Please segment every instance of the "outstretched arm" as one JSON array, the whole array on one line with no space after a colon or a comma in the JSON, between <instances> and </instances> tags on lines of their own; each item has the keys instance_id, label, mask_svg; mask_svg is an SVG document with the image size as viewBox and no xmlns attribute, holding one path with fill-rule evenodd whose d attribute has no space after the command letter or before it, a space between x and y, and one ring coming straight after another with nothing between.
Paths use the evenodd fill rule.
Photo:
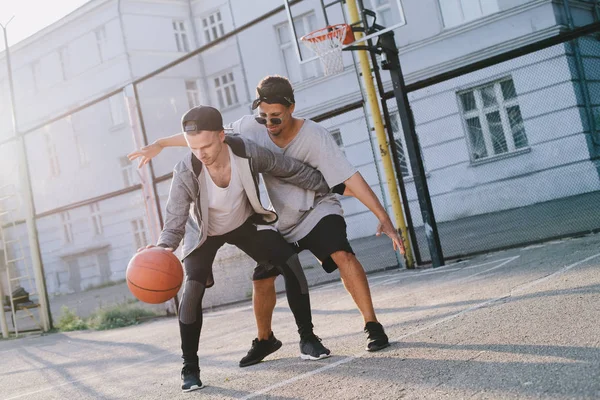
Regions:
<instances>
[{"instance_id":1,"label":"outstretched arm","mask_svg":"<svg viewBox=\"0 0 600 400\"><path fill-rule=\"evenodd\" d=\"M402 240L385 209L371 188L358 171L344 182L346 188L343 195L350 195L356 198L368 208L378 218L379 222L376 235L379 236L383 233L389 237L393 243L394 250L399 249L402 254L404 254L405 248Z\"/></svg>"},{"instance_id":2,"label":"outstretched arm","mask_svg":"<svg viewBox=\"0 0 600 400\"><path fill-rule=\"evenodd\" d=\"M187 143L182 132L171 136L158 139L153 143L138 150L134 151L128 155L129 160L132 161L139 158L138 168L140 168L148 163L153 158L159 154L164 147L186 147Z\"/></svg>"},{"instance_id":3,"label":"outstretched arm","mask_svg":"<svg viewBox=\"0 0 600 400\"><path fill-rule=\"evenodd\" d=\"M253 166L257 172L271 175L277 177L286 182L293 184L302 188L320 193L327 193L330 189L321 173L308 165L296 159L279 154L277 154L266 148L258 145L251 141L245 141L246 147L252 158Z\"/></svg>"}]
</instances>

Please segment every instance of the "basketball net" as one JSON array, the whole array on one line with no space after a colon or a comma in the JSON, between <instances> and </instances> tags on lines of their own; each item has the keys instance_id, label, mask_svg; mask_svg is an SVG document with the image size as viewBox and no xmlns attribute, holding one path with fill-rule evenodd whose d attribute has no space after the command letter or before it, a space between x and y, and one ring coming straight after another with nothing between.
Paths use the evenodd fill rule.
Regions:
<instances>
[{"instance_id":1,"label":"basketball net","mask_svg":"<svg viewBox=\"0 0 600 400\"><path fill-rule=\"evenodd\" d=\"M351 27L346 24L337 24L320 29L310 33L300 38L303 44L317 55L323 64L325 76L331 76L342 72L344 68L342 53L343 45L349 44L353 42L354 38Z\"/></svg>"}]
</instances>

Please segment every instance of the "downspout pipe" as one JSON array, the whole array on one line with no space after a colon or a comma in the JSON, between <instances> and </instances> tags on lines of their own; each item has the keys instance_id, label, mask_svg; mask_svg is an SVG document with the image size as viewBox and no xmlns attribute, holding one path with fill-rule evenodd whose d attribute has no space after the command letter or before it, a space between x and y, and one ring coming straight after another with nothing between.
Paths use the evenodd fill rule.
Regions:
<instances>
[{"instance_id":1,"label":"downspout pipe","mask_svg":"<svg viewBox=\"0 0 600 400\"><path fill-rule=\"evenodd\" d=\"M596 142L597 130L589 89L587 83L583 62L578 39L575 39L570 42L574 53L575 62L575 66L577 73L583 99L585 112L589 127L591 140L594 146L600 146L600 143ZM575 29L573 17L569 0L563 0L563 6L568 28L571 30Z\"/></svg>"}]
</instances>

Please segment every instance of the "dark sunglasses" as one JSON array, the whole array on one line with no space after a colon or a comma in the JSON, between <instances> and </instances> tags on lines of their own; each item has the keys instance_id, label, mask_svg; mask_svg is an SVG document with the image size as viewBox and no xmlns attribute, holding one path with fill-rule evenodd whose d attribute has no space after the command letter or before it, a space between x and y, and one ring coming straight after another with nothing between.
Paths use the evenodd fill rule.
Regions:
<instances>
[{"instance_id":1,"label":"dark sunglasses","mask_svg":"<svg viewBox=\"0 0 600 400\"><path fill-rule=\"evenodd\" d=\"M256 122L260 123L258 124L266 125L268 121L267 122L267 118L261 117L255 117ZM279 125L282 123L282 119L280 118L270 118L269 121L274 125Z\"/></svg>"}]
</instances>

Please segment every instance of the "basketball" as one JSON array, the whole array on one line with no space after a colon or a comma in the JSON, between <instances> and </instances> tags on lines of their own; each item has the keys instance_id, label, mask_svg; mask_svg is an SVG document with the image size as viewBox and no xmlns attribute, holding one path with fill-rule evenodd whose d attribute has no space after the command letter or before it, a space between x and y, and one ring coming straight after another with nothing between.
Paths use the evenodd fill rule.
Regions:
<instances>
[{"instance_id":1,"label":"basketball","mask_svg":"<svg viewBox=\"0 0 600 400\"><path fill-rule=\"evenodd\" d=\"M172 252L158 247L143 250L135 254L129 263L126 272L126 278L129 289L134 296L139 300L146 303L157 304L165 302L176 296L183 282L183 271L181 263L178 259Z\"/></svg>"}]
</instances>

